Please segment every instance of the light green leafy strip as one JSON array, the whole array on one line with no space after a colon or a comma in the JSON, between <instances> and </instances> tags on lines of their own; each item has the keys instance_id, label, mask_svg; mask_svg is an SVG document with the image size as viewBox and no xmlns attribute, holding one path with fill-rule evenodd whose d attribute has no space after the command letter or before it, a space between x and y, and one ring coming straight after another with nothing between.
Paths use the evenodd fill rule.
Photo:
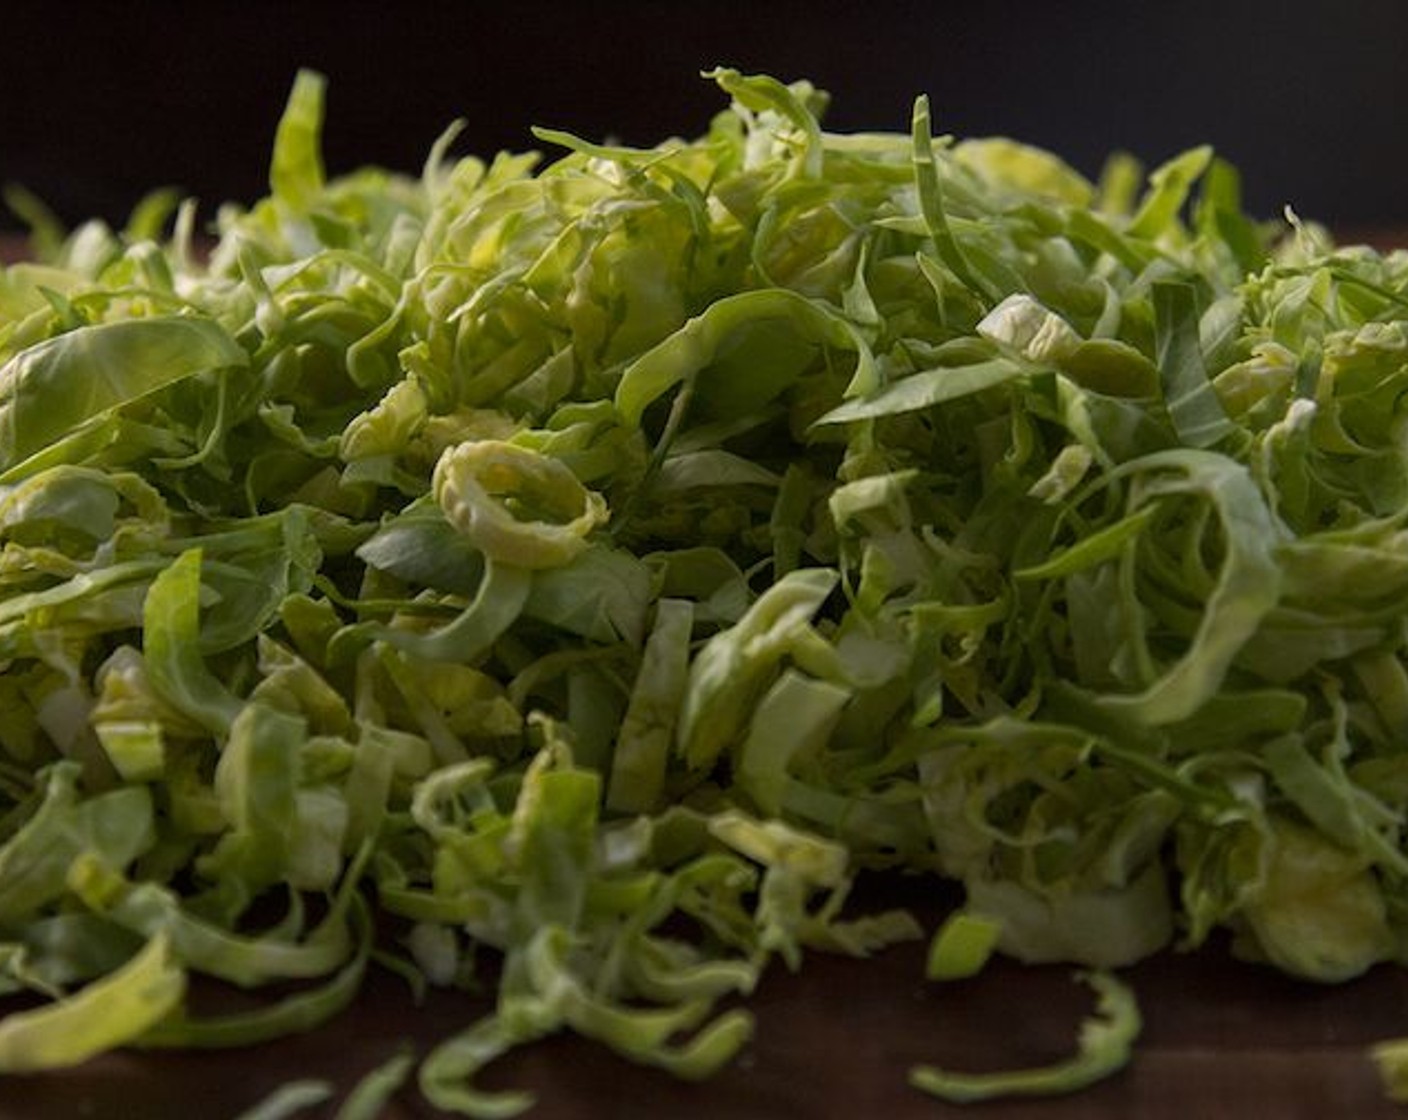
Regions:
<instances>
[{"instance_id":1,"label":"light green leafy strip","mask_svg":"<svg viewBox=\"0 0 1408 1120\"><path fill-rule=\"evenodd\" d=\"M1098 994L1097 1011L1081 1024L1078 1053L1066 1061L1045 1067L992 1073L960 1073L923 1065L911 1071L910 1082L917 1088L948 1101L963 1103L1007 1096L1046 1096L1077 1091L1121 1069L1128 1062L1131 1048L1141 1028L1141 1018L1130 989L1111 974L1097 971L1083 977Z\"/></svg>"},{"instance_id":2,"label":"light green leafy strip","mask_svg":"<svg viewBox=\"0 0 1408 1120\"><path fill-rule=\"evenodd\" d=\"M1052 155L1004 139L937 140L922 98L904 134L825 132L819 90L720 68L711 75L733 102L700 139L629 150L541 130L564 157L450 158L451 128L416 178L375 169L329 176L320 158L323 80L300 74L276 137L267 199L219 211L208 257L194 252L195 209L154 194L121 233L92 222L66 236L23 191L9 196L37 220L36 259L0 273L0 986L56 1001L0 1023L7 1069L61 1066L113 1046L233 1046L312 1027L348 1004L373 958L422 983L469 988L486 950L503 961L495 1012L426 1056L417 1082L435 1104L486 1117L522 1110L532 1095L481 1091L473 1075L507 1049L562 1028L690 1078L729 1062L752 1028L736 1006L774 955L797 967L808 949L863 954L920 932L907 914L849 915L845 899L858 869L897 867L961 880L965 915L935 946L936 977L975 972L990 951L1111 968L1226 927L1240 952L1313 980L1339 980L1401 955L1408 940L1408 667L1408 438L1408 254L1335 247L1313 226L1261 227L1241 213L1235 171L1200 147L1142 177L1126 156L1093 185ZM182 995L191 972L244 986L306 984L232 1018L190 1019ZM1124 1061L1132 1018L1122 993L1113 1025L1074 1066L1002 1084L1064 1090ZM367 1084L365 1112L409 1073L402 1060Z\"/></svg>"},{"instance_id":3,"label":"light green leafy strip","mask_svg":"<svg viewBox=\"0 0 1408 1120\"><path fill-rule=\"evenodd\" d=\"M315 1079L303 1079L289 1082L279 1087L258 1103L240 1114L236 1120L281 1120L322 1104L332 1096L334 1090L330 1083Z\"/></svg>"}]
</instances>

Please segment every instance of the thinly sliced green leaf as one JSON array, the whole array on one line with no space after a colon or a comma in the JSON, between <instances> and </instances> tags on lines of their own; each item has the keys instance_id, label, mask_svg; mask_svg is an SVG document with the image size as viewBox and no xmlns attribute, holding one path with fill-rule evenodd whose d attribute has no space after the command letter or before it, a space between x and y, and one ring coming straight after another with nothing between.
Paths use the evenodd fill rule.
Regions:
<instances>
[{"instance_id":1,"label":"thinly sliced green leaf","mask_svg":"<svg viewBox=\"0 0 1408 1120\"><path fill-rule=\"evenodd\" d=\"M166 701L216 734L226 733L241 710L241 702L212 674L199 657L202 551L192 548L169 565L150 585L143 614L144 632L144 662L153 685Z\"/></svg>"},{"instance_id":2,"label":"thinly sliced green leaf","mask_svg":"<svg viewBox=\"0 0 1408 1120\"><path fill-rule=\"evenodd\" d=\"M122 407L200 373L243 366L249 358L218 322L201 317L182 315L127 319L81 327L21 351L0 367L0 470L8 470L47 446Z\"/></svg>"},{"instance_id":3,"label":"thinly sliced green leaf","mask_svg":"<svg viewBox=\"0 0 1408 1120\"><path fill-rule=\"evenodd\" d=\"M77 1065L108 1049L131 1042L173 1014L180 1006L186 991L186 977L164 937L157 937L122 967L55 1004L8 1015L0 1025L0 1071L22 1073Z\"/></svg>"},{"instance_id":4,"label":"thinly sliced green leaf","mask_svg":"<svg viewBox=\"0 0 1408 1120\"><path fill-rule=\"evenodd\" d=\"M281 1120L320 1105L333 1096L334 1088L330 1082L318 1079L301 1079L289 1082L279 1087L255 1105L239 1114L238 1120Z\"/></svg>"},{"instance_id":5,"label":"thinly sliced green leaf","mask_svg":"<svg viewBox=\"0 0 1408 1120\"><path fill-rule=\"evenodd\" d=\"M1153 286L1153 303L1156 321L1157 357L1164 398L1179 436L1186 445L1197 448L1213 447L1234 429L1215 393L1204 366L1197 328L1196 295L1191 285L1162 282Z\"/></svg>"},{"instance_id":6,"label":"thinly sliced green leaf","mask_svg":"<svg viewBox=\"0 0 1408 1120\"><path fill-rule=\"evenodd\" d=\"M309 70L301 70L297 75L275 135L273 156L269 174L270 188L274 197L297 211L306 211L322 192L325 181L320 145L326 81L322 74Z\"/></svg>"},{"instance_id":7,"label":"thinly sliced green leaf","mask_svg":"<svg viewBox=\"0 0 1408 1120\"><path fill-rule=\"evenodd\" d=\"M1028 370L1009 359L995 358L970 365L939 368L915 373L893 383L872 396L848 401L831 410L819 419L818 424L832 424L871 419L921 410L963 398L1013 381L1028 374Z\"/></svg>"},{"instance_id":8,"label":"thinly sliced green leaf","mask_svg":"<svg viewBox=\"0 0 1408 1120\"><path fill-rule=\"evenodd\" d=\"M927 1066L915 1067L910 1074L910 1084L945 1101L965 1102L1013 1096L1051 1095L1076 1091L1114 1074L1128 1063L1132 1046L1143 1025L1132 991L1111 973L1097 972L1081 976L1097 992L1097 1011L1080 1026L1080 1051L1066 1062L1033 1069L980 1074L960 1073Z\"/></svg>"}]
</instances>

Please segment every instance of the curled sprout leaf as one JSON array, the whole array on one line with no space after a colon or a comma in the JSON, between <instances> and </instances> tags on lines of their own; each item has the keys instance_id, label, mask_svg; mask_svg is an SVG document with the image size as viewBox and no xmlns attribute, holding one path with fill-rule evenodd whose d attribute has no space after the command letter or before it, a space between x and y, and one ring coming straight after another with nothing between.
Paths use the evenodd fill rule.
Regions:
<instances>
[{"instance_id":1,"label":"curled sprout leaf","mask_svg":"<svg viewBox=\"0 0 1408 1120\"><path fill-rule=\"evenodd\" d=\"M504 564L529 569L557 568L568 563L587 547L587 536L609 518L605 498L585 488L564 464L540 453L498 440L464 442L446 450L436 463L433 479L434 496L451 524L487 557Z\"/></svg>"},{"instance_id":2,"label":"curled sprout leaf","mask_svg":"<svg viewBox=\"0 0 1408 1120\"><path fill-rule=\"evenodd\" d=\"M986 315L975 327L978 334L1015 349L1024 357L1036 363L1057 364L1074 354L1083 340L1062 317L1049 311L1029 295L1019 293L1008 297Z\"/></svg>"},{"instance_id":3,"label":"curled sprout leaf","mask_svg":"<svg viewBox=\"0 0 1408 1120\"><path fill-rule=\"evenodd\" d=\"M186 974L172 954L170 942L159 934L123 966L56 1004L8 1015L0 1025L0 1070L9 1073L26 1073L79 1064L111 1048L138 1040L146 1031L179 1009L186 990Z\"/></svg>"},{"instance_id":4,"label":"curled sprout leaf","mask_svg":"<svg viewBox=\"0 0 1408 1120\"><path fill-rule=\"evenodd\" d=\"M1080 977L1095 990L1098 1003L1094 1014L1081 1023L1078 1052L1069 1060L1044 1067L988 1073L963 1073L930 1066L915 1067L909 1075L912 1086L946 1101L960 1103L1015 1096L1044 1096L1074 1092L1114 1074L1128 1063L1133 1045L1142 1027L1142 1019L1132 991L1109 972L1080 973Z\"/></svg>"}]
</instances>

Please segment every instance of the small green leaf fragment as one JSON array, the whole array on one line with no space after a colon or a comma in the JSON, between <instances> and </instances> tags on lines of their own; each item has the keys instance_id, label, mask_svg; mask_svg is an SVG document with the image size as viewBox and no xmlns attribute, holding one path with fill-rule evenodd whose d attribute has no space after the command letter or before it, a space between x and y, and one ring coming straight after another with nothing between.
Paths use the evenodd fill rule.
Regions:
<instances>
[{"instance_id":1,"label":"small green leaf fragment","mask_svg":"<svg viewBox=\"0 0 1408 1120\"><path fill-rule=\"evenodd\" d=\"M255 1105L239 1114L238 1120L282 1120L315 1107L329 1100L335 1092L332 1083L321 1079L298 1079L280 1086Z\"/></svg>"},{"instance_id":2,"label":"small green leaf fragment","mask_svg":"<svg viewBox=\"0 0 1408 1120\"><path fill-rule=\"evenodd\" d=\"M1376 1067L1386 1096L1397 1103L1408 1103L1408 1038L1399 1038L1380 1042L1369 1048L1369 1055Z\"/></svg>"},{"instance_id":3,"label":"small green leaf fragment","mask_svg":"<svg viewBox=\"0 0 1408 1120\"><path fill-rule=\"evenodd\" d=\"M941 926L931 941L926 966L926 978L932 980L952 980L969 978L981 972L996 949L1001 933L1002 925L1000 921L984 915L959 911L950 916Z\"/></svg>"}]
</instances>

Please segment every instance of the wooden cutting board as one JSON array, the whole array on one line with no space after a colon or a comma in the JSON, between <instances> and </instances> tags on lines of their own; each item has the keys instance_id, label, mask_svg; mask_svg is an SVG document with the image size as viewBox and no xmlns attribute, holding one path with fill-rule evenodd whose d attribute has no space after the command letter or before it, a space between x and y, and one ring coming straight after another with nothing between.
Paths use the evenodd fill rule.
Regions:
<instances>
[{"instance_id":1,"label":"wooden cutting board","mask_svg":"<svg viewBox=\"0 0 1408 1120\"><path fill-rule=\"evenodd\" d=\"M1403 1116L1383 1095L1365 1047L1385 1037L1408 1033L1408 971L1384 966L1349 984L1327 987L1293 981L1268 969L1232 960L1220 943L1194 955L1164 954L1121 973L1138 994L1145 1025L1131 1064L1115 1077L1072 1097L963 1106L946 1105L907 1087L906 1072L919 1062L972 1070L1049 1063L1073 1050L1078 1022L1092 1007L1089 993L1064 966L1027 967L1000 960L974 980L939 985L923 980L924 943L902 944L863 962L812 953L796 975L775 964L748 1004L757 1014L756 1035L739 1059L711 1080L694 1085L633 1065L582 1039L561 1035L511 1055L485 1073L483 1087L531 1089L540 1101L528 1120L828 1120L833 1117L927 1120L943 1117L1064 1120L1111 1118L1277 1120ZM228 1052L120 1052L65 1073L7 1078L0 1087L0 1119L85 1116L222 1120L234 1116L292 1078L327 1078L343 1089L406 1043L421 1054L489 1009L490 997L435 992L418 1008L403 981L375 967L357 1003L333 1021L309 1034ZM905 904L932 930L952 896L928 880L887 880L862 892L865 907ZM385 1115L390 1120L440 1116L408 1084Z\"/></svg>"}]
</instances>

